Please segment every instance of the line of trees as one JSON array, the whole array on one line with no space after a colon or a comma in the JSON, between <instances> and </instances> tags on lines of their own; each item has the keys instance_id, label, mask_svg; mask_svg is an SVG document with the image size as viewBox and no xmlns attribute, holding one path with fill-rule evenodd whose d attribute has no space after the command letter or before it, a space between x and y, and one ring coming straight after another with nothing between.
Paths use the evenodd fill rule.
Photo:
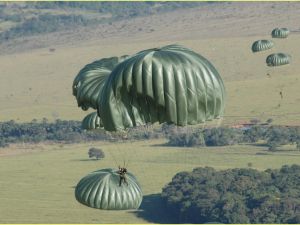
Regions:
<instances>
[{"instance_id":1,"label":"line of trees","mask_svg":"<svg viewBox=\"0 0 300 225\"><path fill-rule=\"evenodd\" d=\"M231 128L223 127L207 129L197 129L195 130L171 127L167 128L166 135L169 141L167 145L174 146L196 147L205 146L220 146L233 145L241 143L256 143L259 141L264 141L269 148L269 150L274 151L280 148L280 146L290 144L294 144L299 151L300 149L300 127L272 126L263 126L257 125L245 130L235 128Z\"/></svg>"},{"instance_id":2,"label":"line of trees","mask_svg":"<svg viewBox=\"0 0 300 225\"><path fill-rule=\"evenodd\" d=\"M182 172L175 175L170 183L163 188L162 195L162 199L166 206L168 212L172 214L176 218L178 223L206 223L210 222L229 223L300 223L300 165L293 165L291 166L284 166L280 169L269 169L265 171L259 171L252 169L230 169L222 171L218 171L209 167L195 169L191 172Z\"/></svg>"},{"instance_id":3,"label":"line of trees","mask_svg":"<svg viewBox=\"0 0 300 225\"><path fill-rule=\"evenodd\" d=\"M70 143L75 143L88 141L95 140L106 140L110 138L108 134L103 131L91 132L87 132L81 129L81 122L77 121L73 121L57 120L53 123L49 123L45 120L40 123L36 122L35 120L29 123L16 123L12 120L7 122L0 122L0 147L5 147L12 143L35 143L49 141L55 142Z\"/></svg>"},{"instance_id":4,"label":"line of trees","mask_svg":"<svg viewBox=\"0 0 300 225\"><path fill-rule=\"evenodd\" d=\"M300 127L270 126L262 126L258 125L245 130L240 129L223 127L206 129L200 129L188 127L178 127L174 125L163 124L162 126L154 126L148 125L131 128L124 132L106 132L103 130L88 131L82 130L80 121L71 121L57 120L53 123L49 123L45 118L42 122L33 121L29 123L16 123L13 121L4 122L0 123L0 147L6 147L9 143L26 142L35 142L49 141L69 143L78 142L82 142L92 140L108 140L112 141L125 140L145 140L159 138L167 138L169 146L195 147L208 146L219 146L232 145L242 143L255 143L262 140L269 148L269 150L274 151L281 148L280 146L288 144L294 144L299 151L300 149Z\"/></svg>"}]
</instances>

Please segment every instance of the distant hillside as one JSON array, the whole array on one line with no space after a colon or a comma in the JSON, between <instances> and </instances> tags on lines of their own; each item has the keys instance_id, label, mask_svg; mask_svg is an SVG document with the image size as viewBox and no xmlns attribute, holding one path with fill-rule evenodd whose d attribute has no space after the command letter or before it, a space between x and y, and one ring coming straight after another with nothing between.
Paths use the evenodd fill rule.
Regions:
<instances>
[{"instance_id":1,"label":"distant hillside","mask_svg":"<svg viewBox=\"0 0 300 225\"><path fill-rule=\"evenodd\" d=\"M190 8L209 3L205 2L57 2L53 2L4 2L0 3L0 42L20 37L71 29L78 27L87 26L104 23L110 23L114 21L126 19L135 17L153 15L173 11L177 9Z\"/></svg>"}]
</instances>

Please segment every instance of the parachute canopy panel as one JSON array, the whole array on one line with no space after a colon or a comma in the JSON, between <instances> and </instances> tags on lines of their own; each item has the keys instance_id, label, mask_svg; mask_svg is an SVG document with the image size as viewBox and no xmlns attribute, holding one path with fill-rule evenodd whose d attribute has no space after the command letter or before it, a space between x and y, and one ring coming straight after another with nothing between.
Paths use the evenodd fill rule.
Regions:
<instances>
[{"instance_id":1,"label":"parachute canopy panel","mask_svg":"<svg viewBox=\"0 0 300 225\"><path fill-rule=\"evenodd\" d=\"M117 170L109 169L102 169L91 173L81 179L77 185L75 189L75 196L78 201L83 204L93 208L103 209L110 210L120 210L137 209L140 205L142 201L142 192L140 186L137 181L133 174L126 172L126 178L128 185L126 184L119 185L120 178Z\"/></svg>"},{"instance_id":2,"label":"parachute canopy panel","mask_svg":"<svg viewBox=\"0 0 300 225\"><path fill-rule=\"evenodd\" d=\"M82 124L82 128L86 130L91 130L98 129L104 126L102 125L100 117L99 117L97 112L94 112L89 114L83 119Z\"/></svg>"},{"instance_id":3,"label":"parachute canopy panel","mask_svg":"<svg viewBox=\"0 0 300 225\"><path fill-rule=\"evenodd\" d=\"M276 54L272 54L267 57L266 60L267 65L271 67L272 66L280 66L284 65L289 64L291 60L291 56L287 54L283 53L274 53Z\"/></svg>"},{"instance_id":4,"label":"parachute canopy panel","mask_svg":"<svg viewBox=\"0 0 300 225\"><path fill-rule=\"evenodd\" d=\"M268 40L257 40L259 41L255 41L252 45L252 50L253 52L257 52L264 51L270 49L274 46L274 43L272 41Z\"/></svg>"},{"instance_id":5,"label":"parachute canopy panel","mask_svg":"<svg viewBox=\"0 0 300 225\"><path fill-rule=\"evenodd\" d=\"M115 67L118 64L124 60L128 56L123 56L121 57L116 57L106 58L96 61L85 66L78 74L75 78L72 87L73 91L73 95L76 97L79 108L80 106L83 110L87 110L90 107L97 109L98 100L100 97L103 86L111 72Z\"/></svg>"},{"instance_id":6,"label":"parachute canopy panel","mask_svg":"<svg viewBox=\"0 0 300 225\"><path fill-rule=\"evenodd\" d=\"M182 126L189 124L195 124L221 117L224 113L225 99L225 88L221 77L215 68L207 59L187 48L177 45L169 45L159 49L157 48L142 51L128 58L114 68L102 89L98 104L98 109L105 129L111 131L120 130L148 123L161 122L159 123L167 122Z\"/></svg>"},{"instance_id":7,"label":"parachute canopy panel","mask_svg":"<svg viewBox=\"0 0 300 225\"><path fill-rule=\"evenodd\" d=\"M287 38L290 32L289 29L285 28L277 28L273 29L271 34L273 38Z\"/></svg>"}]
</instances>

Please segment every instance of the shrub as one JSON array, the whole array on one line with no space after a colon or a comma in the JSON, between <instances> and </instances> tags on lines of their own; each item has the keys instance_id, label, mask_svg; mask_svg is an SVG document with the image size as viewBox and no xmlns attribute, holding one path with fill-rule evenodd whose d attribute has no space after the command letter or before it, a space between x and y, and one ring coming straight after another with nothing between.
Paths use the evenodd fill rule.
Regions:
<instances>
[{"instance_id":1,"label":"shrub","mask_svg":"<svg viewBox=\"0 0 300 225\"><path fill-rule=\"evenodd\" d=\"M95 160L103 159L105 156L104 152L100 149L92 147L93 148L90 148L88 153L89 157L90 158L96 157L95 158L97 159Z\"/></svg>"},{"instance_id":2,"label":"shrub","mask_svg":"<svg viewBox=\"0 0 300 225\"><path fill-rule=\"evenodd\" d=\"M203 137L203 132L199 131L191 133L187 132L180 131L178 132L174 132L168 137L169 139L168 145L173 146L190 147L201 146L205 146L204 135Z\"/></svg>"},{"instance_id":3,"label":"shrub","mask_svg":"<svg viewBox=\"0 0 300 225\"><path fill-rule=\"evenodd\" d=\"M230 128L226 128L220 127L222 128L214 128L205 130L204 133L205 144L208 146L221 146L232 145L237 144L243 141L243 132L239 129Z\"/></svg>"}]
</instances>

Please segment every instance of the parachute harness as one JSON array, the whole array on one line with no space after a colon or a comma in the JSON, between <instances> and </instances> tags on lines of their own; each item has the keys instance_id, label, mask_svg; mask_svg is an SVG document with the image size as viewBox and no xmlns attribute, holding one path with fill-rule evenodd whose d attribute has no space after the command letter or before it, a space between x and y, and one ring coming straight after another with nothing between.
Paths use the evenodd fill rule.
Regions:
<instances>
[{"instance_id":1,"label":"parachute harness","mask_svg":"<svg viewBox=\"0 0 300 225\"><path fill-rule=\"evenodd\" d=\"M128 187L128 185L126 177L127 169L124 167L120 167L120 166L118 167L119 169L117 173L119 174L120 181L119 179L119 186L123 185L121 184L123 183L127 185Z\"/></svg>"}]
</instances>

